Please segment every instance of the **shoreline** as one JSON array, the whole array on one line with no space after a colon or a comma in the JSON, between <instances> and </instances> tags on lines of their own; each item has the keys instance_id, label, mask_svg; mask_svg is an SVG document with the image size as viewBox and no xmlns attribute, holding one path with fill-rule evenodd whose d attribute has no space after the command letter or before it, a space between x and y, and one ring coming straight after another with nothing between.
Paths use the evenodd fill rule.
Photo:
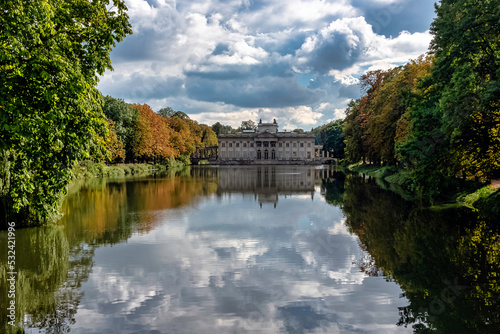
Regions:
<instances>
[{"instance_id":1,"label":"shoreline","mask_svg":"<svg viewBox=\"0 0 500 334\"><path fill-rule=\"evenodd\" d=\"M452 191L443 192L442 197L430 205L430 207L437 207L445 205L453 205L464 206L476 211L480 211L492 216L500 218L500 180L492 180L492 184L488 184L472 181L468 181L460 185L456 190ZM367 164L356 164L347 166L346 170L362 176L365 175L374 179L383 188L394 192L406 199L415 201L423 199L408 187L411 180L407 171L398 170L396 166L379 166Z\"/></svg>"}]
</instances>

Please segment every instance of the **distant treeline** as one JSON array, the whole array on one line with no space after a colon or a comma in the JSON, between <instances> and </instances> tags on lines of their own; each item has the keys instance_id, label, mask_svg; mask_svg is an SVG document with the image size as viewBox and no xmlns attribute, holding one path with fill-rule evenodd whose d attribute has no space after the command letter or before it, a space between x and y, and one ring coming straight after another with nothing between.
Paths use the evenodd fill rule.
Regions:
<instances>
[{"instance_id":1,"label":"distant treeline","mask_svg":"<svg viewBox=\"0 0 500 334\"><path fill-rule=\"evenodd\" d=\"M161 109L156 114L147 104L129 104L120 99L108 96L104 98L103 110L108 120L109 132L105 144L108 161L114 163L144 161L160 162L172 159L180 159L187 160L192 153L205 146L217 145L217 136L210 126L202 124L190 119L186 114L180 111L175 111L169 107Z\"/></svg>"}]
</instances>

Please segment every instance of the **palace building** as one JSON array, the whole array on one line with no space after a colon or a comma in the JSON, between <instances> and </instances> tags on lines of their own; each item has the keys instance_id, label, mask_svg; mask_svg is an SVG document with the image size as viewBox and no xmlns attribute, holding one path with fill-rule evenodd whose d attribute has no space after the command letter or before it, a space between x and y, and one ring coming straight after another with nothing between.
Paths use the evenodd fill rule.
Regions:
<instances>
[{"instance_id":1,"label":"palace building","mask_svg":"<svg viewBox=\"0 0 500 334\"><path fill-rule=\"evenodd\" d=\"M235 134L220 134L218 138L218 161L222 163L253 163L272 164L313 163L315 159L315 136L312 134L301 134L294 132L278 131L278 125L275 119L272 123L264 123L260 120L256 130L244 130L243 132Z\"/></svg>"}]
</instances>

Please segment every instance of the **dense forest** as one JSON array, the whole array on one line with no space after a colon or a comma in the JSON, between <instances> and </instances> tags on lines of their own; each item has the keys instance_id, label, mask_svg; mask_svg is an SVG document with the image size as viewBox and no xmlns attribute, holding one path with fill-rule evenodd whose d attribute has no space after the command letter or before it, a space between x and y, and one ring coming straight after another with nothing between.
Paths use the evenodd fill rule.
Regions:
<instances>
[{"instance_id":1,"label":"dense forest","mask_svg":"<svg viewBox=\"0 0 500 334\"><path fill-rule=\"evenodd\" d=\"M339 155L343 155L341 143L345 143L345 158L351 163L365 162L373 164L395 166L408 175L409 187L421 194L433 196L456 183L458 178L487 181L500 176L500 43L500 17L498 1L444 0L436 7L437 17L430 28L434 37L428 54L399 67L384 71L380 70L368 72L361 77L361 85L364 95L359 99L350 102L344 119L320 128L324 144ZM341 123L343 131L338 131Z\"/></svg>"}]
</instances>

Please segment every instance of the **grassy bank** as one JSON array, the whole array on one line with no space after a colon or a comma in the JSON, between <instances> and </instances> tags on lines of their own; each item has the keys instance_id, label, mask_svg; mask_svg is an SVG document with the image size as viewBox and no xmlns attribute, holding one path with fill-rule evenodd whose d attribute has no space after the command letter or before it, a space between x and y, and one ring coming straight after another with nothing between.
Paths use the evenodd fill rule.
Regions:
<instances>
[{"instance_id":1,"label":"grassy bank","mask_svg":"<svg viewBox=\"0 0 500 334\"><path fill-rule=\"evenodd\" d=\"M377 183L381 188L395 192L407 200L415 200L417 197L415 193L410 190L410 185L411 181L408 174L406 172L398 170L398 168L394 166L379 166L368 164L354 164L347 166L347 170L352 172L374 178Z\"/></svg>"},{"instance_id":2,"label":"grassy bank","mask_svg":"<svg viewBox=\"0 0 500 334\"><path fill-rule=\"evenodd\" d=\"M468 182L457 181L458 186L454 189L449 189L445 190L437 204L449 203L468 207L485 213L490 216L496 217L500 217L500 189L494 189L489 185L485 185L478 182L466 181ZM348 166L348 170L356 173L374 178L379 185L384 189L388 189L397 193L406 199L415 200L419 198L417 194L411 190L412 181L409 173L394 166L379 166L368 164L356 164Z\"/></svg>"},{"instance_id":3,"label":"grassy bank","mask_svg":"<svg viewBox=\"0 0 500 334\"><path fill-rule=\"evenodd\" d=\"M146 173L160 172L172 169L177 169L185 167L186 162L172 159L166 164L154 164L154 165L145 163L137 164L125 164L107 165L103 163L98 163L90 161L85 161L76 166L73 170L76 179L82 179L100 177L119 177L133 175L148 174Z\"/></svg>"},{"instance_id":4,"label":"grassy bank","mask_svg":"<svg viewBox=\"0 0 500 334\"><path fill-rule=\"evenodd\" d=\"M157 171L165 170L167 167L159 165L141 164L127 164L107 165L103 163L97 163L90 161L84 161L75 167L73 171L76 179L81 179L99 177L118 177L130 175L134 175L148 173L152 172Z\"/></svg>"}]
</instances>

